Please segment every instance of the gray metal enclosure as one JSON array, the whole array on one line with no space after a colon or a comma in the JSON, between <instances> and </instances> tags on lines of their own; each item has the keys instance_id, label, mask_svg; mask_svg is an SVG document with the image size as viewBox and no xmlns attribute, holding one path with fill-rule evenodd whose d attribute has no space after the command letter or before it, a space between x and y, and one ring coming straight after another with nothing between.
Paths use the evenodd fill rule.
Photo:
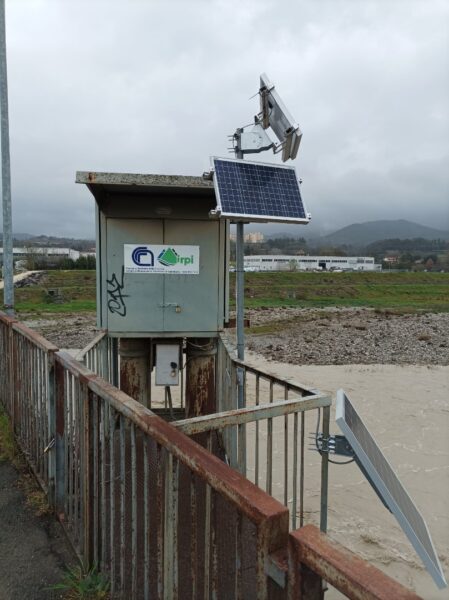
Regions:
<instances>
[{"instance_id":1,"label":"gray metal enclosure","mask_svg":"<svg viewBox=\"0 0 449 600\"><path fill-rule=\"evenodd\" d=\"M121 337L213 337L222 329L228 312L228 267L228 226L226 222L210 218L209 213L216 205L212 183L199 177L144 175L78 172L76 181L87 185L96 199L97 231L97 304L98 326L108 330L110 335ZM195 248L199 255L198 272L186 274L169 272L126 272L124 254L127 248L140 246Z\"/></svg>"}]
</instances>

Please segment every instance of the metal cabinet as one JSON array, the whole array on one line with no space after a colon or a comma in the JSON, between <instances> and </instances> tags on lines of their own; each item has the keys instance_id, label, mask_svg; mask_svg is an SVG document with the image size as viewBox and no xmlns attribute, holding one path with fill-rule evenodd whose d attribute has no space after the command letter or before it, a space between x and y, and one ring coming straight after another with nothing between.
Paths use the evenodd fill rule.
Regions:
<instances>
[{"instance_id":1,"label":"metal cabinet","mask_svg":"<svg viewBox=\"0 0 449 600\"><path fill-rule=\"evenodd\" d=\"M77 182L86 184L95 197L97 210L97 307L98 325L117 337L208 337L216 335L223 327L227 312L228 290L228 249L229 227L227 222L210 218L210 212L216 205L214 189L210 182L197 177L162 176L77 172ZM189 247L195 249L195 268L188 272L178 268L170 270L156 265L161 271L139 266L130 268L128 253L132 251L132 259L141 248L151 256L151 261L161 260L161 255L156 257L150 250L155 247L164 252Z\"/></svg>"}]
</instances>

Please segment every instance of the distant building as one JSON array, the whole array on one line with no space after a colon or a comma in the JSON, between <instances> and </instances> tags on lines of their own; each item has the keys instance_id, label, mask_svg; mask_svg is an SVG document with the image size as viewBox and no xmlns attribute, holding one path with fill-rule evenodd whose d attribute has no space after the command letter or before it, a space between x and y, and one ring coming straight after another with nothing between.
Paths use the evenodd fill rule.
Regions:
<instances>
[{"instance_id":1,"label":"distant building","mask_svg":"<svg viewBox=\"0 0 449 600\"><path fill-rule=\"evenodd\" d=\"M244 268L248 271L295 271L322 270L333 271L337 270L352 271L381 271L381 264L375 264L373 257L352 257L330 256L267 255L244 256Z\"/></svg>"},{"instance_id":2,"label":"distant building","mask_svg":"<svg viewBox=\"0 0 449 600\"><path fill-rule=\"evenodd\" d=\"M264 235L260 232L251 232L246 234L245 234L244 238L245 242L250 243L260 243L264 241Z\"/></svg>"},{"instance_id":3,"label":"distant building","mask_svg":"<svg viewBox=\"0 0 449 600\"><path fill-rule=\"evenodd\" d=\"M13 248L13 260L28 260L33 258L42 259L50 263L55 263L60 262L64 259L68 258L74 260L80 259L80 252L69 248L47 247L17 247ZM3 249L1 246L0 251L0 264L3 264Z\"/></svg>"},{"instance_id":4,"label":"distant building","mask_svg":"<svg viewBox=\"0 0 449 600\"><path fill-rule=\"evenodd\" d=\"M264 240L264 235L260 232L251 232L244 234L244 241L247 243L262 243ZM235 232L230 234L230 239L235 242L236 240L236 236Z\"/></svg>"}]
</instances>

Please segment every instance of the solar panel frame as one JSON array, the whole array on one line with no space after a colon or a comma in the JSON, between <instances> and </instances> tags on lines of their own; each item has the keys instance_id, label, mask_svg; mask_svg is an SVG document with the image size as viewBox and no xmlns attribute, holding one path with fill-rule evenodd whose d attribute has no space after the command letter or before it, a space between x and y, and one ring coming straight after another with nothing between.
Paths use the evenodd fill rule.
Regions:
<instances>
[{"instance_id":1,"label":"solar panel frame","mask_svg":"<svg viewBox=\"0 0 449 600\"><path fill-rule=\"evenodd\" d=\"M344 391L340 388L337 392L336 413L336 422L352 447L357 457L369 475L375 487L387 506L391 511L440 590L448 586L426 523L421 514L366 427Z\"/></svg>"},{"instance_id":2,"label":"solar panel frame","mask_svg":"<svg viewBox=\"0 0 449 600\"><path fill-rule=\"evenodd\" d=\"M278 222L308 224L310 220L306 208L302 199L295 168L291 166L217 157L212 157L213 177L217 206L213 212L221 218L230 219L234 221L271 222ZM266 211L257 210L260 206ZM234 204L236 210L232 210Z\"/></svg>"}]
</instances>

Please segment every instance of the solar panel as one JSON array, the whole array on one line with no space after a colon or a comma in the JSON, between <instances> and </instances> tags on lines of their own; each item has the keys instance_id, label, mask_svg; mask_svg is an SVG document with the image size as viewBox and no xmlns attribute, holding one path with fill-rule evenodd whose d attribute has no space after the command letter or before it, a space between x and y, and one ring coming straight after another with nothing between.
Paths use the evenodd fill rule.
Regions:
<instances>
[{"instance_id":1,"label":"solar panel","mask_svg":"<svg viewBox=\"0 0 449 600\"><path fill-rule=\"evenodd\" d=\"M214 169L214 184L217 202L216 214L222 218L229 218L233 220L256 221L278 221L292 223L309 223L310 217L306 211L302 200L295 168L290 166L268 164L246 161L239 159L223 159L214 157L212 160Z\"/></svg>"},{"instance_id":2,"label":"solar panel","mask_svg":"<svg viewBox=\"0 0 449 600\"><path fill-rule=\"evenodd\" d=\"M375 441L362 421L343 390L337 390L336 421L352 447L357 457L367 472L375 487L387 506L392 512L439 588L445 588L447 584L441 566L425 521Z\"/></svg>"}]
</instances>

